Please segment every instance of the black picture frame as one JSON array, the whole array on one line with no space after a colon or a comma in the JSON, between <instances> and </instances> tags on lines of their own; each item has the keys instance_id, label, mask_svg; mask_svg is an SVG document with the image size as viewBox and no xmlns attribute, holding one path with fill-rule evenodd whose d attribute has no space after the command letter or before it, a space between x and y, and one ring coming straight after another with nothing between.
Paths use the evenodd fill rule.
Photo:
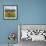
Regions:
<instances>
[{"instance_id":1,"label":"black picture frame","mask_svg":"<svg viewBox=\"0 0 46 46\"><path fill-rule=\"evenodd\" d=\"M3 5L3 19L6 20L17 20L18 18L18 6L16 5Z\"/></svg>"}]
</instances>

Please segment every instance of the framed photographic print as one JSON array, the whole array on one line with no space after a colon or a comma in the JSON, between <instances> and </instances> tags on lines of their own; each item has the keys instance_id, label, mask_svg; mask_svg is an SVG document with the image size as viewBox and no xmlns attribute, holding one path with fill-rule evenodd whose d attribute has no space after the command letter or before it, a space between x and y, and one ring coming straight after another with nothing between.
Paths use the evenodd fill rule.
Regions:
<instances>
[{"instance_id":1,"label":"framed photographic print","mask_svg":"<svg viewBox=\"0 0 46 46\"><path fill-rule=\"evenodd\" d=\"M4 5L3 9L4 7L3 15L4 13L3 18L6 19L12 19L10 20L15 19L17 19L17 6L15 5Z\"/></svg>"}]
</instances>

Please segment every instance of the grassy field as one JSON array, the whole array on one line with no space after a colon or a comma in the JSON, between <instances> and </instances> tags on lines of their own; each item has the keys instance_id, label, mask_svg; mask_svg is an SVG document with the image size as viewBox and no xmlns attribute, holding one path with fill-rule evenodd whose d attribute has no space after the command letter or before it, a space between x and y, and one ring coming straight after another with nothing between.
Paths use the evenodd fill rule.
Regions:
<instances>
[{"instance_id":1,"label":"grassy field","mask_svg":"<svg viewBox=\"0 0 46 46\"><path fill-rule=\"evenodd\" d=\"M15 10L5 10L5 17L16 17L16 13Z\"/></svg>"}]
</instances>

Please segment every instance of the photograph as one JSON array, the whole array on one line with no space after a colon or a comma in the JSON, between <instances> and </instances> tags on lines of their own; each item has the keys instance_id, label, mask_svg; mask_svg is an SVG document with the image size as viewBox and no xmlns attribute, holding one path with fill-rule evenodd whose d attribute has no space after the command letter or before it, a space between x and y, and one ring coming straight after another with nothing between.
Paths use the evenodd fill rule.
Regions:
<instances>
[{"instance_id":1,"label":"photograph","mask_svg":"<svg viewBox=\"0 0 46 46\"><path fill-rule=\"evenodd\" d=\"M4 18L5 19L17 19L17 6L15 5L4 5L4 12L3 10L4 14L3 16Z\"/></svg>"}]
</instances>

